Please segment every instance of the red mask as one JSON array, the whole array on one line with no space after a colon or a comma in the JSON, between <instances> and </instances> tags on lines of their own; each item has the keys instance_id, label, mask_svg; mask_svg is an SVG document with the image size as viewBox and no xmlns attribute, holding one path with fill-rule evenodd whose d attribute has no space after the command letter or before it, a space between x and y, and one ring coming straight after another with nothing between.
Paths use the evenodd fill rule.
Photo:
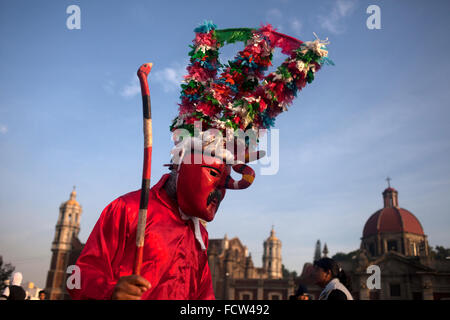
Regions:
<instances>
[{"instance_id":1,"label":"red mask","mask_svg":"<svg viewBox=\"0 0 450 320\"><path fill-rule=\"evenodd\" d=\"M230 174L230 167L220 159L213 157L203 155L202 164L194 164L194 155L185 155L191 158L190 164L183 162L179 168L177 182L177 195L178 205L184 214L197 217L209 222L213 220L218 208L226 193L225 184L225 180Z\"/></svg>"}]
</instances>

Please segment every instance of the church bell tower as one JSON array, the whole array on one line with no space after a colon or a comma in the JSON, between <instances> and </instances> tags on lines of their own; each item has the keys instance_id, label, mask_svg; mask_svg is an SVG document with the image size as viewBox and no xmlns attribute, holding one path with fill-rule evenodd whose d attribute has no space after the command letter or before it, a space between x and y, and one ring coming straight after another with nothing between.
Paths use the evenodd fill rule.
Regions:
<instances>
[{"instance_id":1,"label":"church bell tower","mask_svg":"<svg viewBox=\"0 0 450 320\"><path fill-rule=\"evenodd\" d=\"M51 249L52 253L52 257L50 267L47 278L46 289L49 300L57 300L68 299L69 296L66 290L66 278L68 274L66 272L72 247L72 241L77 238L80 230L80 220L82 209L78 202L76 200L76 192L74 187L69 200L61 204L59 211L59 215L55 229L55 234Z\"/></svg>"},{"instance_id":2,"label":"church bell tower","mask_svg":"<svg viewBox=\"0 0 450 320\"><path fill-rule=\"evenodd\" d=\"M281 247L281 241L275 236L275 232L273 226L272 227L271 233L268 239L264 242L263 265L264 270L267 272L269 279L282 279L282 270Z\"/></svg>"}]
</instances>

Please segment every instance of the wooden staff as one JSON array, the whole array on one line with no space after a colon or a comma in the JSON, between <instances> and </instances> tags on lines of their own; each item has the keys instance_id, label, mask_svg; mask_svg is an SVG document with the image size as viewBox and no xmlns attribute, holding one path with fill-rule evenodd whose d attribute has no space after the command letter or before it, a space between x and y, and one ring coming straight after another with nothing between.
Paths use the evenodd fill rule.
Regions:
<instances>
[{"instance_id":1,"label":"wooden staff","mask_svg":"<svg viewBox=\"0 0 450 320\"><path fill-rule=\"evenodd\" d=\"M141 66L137 72L140 82L143 105L144 152L143 170L141 192L138 221L136 237L136 251L134 268L133 273L139 276L142 263L145 234L147 215L150 186L151 170L152 144L152 130L151 107L149 87L147 79L152 67L152 63L146 63Z\"/></svg>"}]
</instances>

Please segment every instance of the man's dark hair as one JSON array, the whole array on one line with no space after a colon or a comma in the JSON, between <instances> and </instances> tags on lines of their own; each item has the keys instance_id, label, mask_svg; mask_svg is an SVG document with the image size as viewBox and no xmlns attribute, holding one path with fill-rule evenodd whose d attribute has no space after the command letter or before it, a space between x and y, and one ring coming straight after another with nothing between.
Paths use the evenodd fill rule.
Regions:
<instances>
[{"instance_id":1,"label":"man's dark hair","mask_svg":"<svg viewBox=\"0 0 450 320\"><path fill-rule=\"evenodd\" d=\"M314 266L320 267L322 269L326 272L331 271L332 280L334 278L338 278L341 283L351 292L351 280L346 274L344 271L336 261L330 258L325 257L318 260L314 261Z\"/></svg>"}]
</instances>

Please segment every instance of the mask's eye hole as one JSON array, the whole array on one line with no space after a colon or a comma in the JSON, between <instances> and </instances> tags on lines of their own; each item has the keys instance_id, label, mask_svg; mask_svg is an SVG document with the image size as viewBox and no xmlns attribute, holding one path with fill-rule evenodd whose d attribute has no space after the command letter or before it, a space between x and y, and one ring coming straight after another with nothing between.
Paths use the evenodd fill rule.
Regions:
<instances>
[{"instance_id":1,"label":"mask's eye hole","mask_svg":"<svg viewBox=\"0 0 450 320\"><path fill-rule=\"evenodd\" d=\"M218 174L216 171L212 170L210 170L210 174L215 177L219 175Z\"/></svg>"}]
</instances>

